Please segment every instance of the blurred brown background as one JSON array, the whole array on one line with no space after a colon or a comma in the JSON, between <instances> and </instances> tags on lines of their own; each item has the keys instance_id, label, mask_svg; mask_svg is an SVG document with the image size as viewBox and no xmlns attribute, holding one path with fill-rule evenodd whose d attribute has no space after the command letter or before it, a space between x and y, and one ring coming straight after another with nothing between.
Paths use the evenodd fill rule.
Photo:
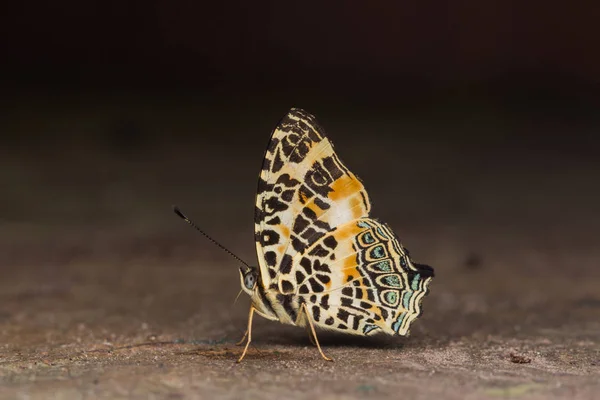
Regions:
<instances>
[{"instance_id":1,"label":"blurred brown background","mask_svg":"<svg viewBox=\"0 0 600 400\"><path fill-rule=\"evenodd\" d=\"M248 379L270 389L265 396L279 397L283 386L295 394L360 396L356 381L376 387L376 393L405 393L430 397L445 391L448 398L482 397L499 388L504 396L525 388L541 398L588 398L598 391L600 275L597 239L600 229L599 153L600 103L600 6L594 3L492 1L350 2L179 2L135 1L6 3L0 12L0 329L0 396L27 393L42 396L50 388L68 396L72 387L114 399L113 385L137 381L141 399L158 380L160 393L197 394L196 382L171 386L167 379L190 379L203 385L201 393L221 394L247 390ZM257 352L238 373L229 369L238 351L230 345L244 331L246 304L230 307L239 286L236 263L184 225L169 209L174 202L209 232L250 263L255 264L252 217L257 174L271 129L291 106L306 108L320 119L345 163L364 181L374 203L373 215L391 224L418 261L435 266L437 277L409 341L358 341L325 334L324 343L341 363L311 370L318 357L305 344L304 332L260 320L255 329ZM147 347L122 359L119 351L91 362L86 354L144 342L155 336L166 348ZM295 359L317 383L306 393L301 374L277 366ZM388 365L370 365L371 374L359 375L358 364L385 358L407 381L386 373ZM506 359L511 351L533 358L531 366L516 367ZM433 369L438 376L425 390L419 382ZM47 377L44 385L23 382ZM257 379L252 368L269 372ZM65 379L65 368L80 377Z\"/></svg>"}]
</instances>

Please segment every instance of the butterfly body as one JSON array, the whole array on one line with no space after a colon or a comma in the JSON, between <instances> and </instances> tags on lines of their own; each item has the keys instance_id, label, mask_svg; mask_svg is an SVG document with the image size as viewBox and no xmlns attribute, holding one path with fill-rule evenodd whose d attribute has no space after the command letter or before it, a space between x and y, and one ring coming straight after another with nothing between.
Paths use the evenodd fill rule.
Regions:
<instances>
[{"instance_id":1,"label":"butterfly body","mask_svg":"<svg viewBox=\"0 0 600 400\"><path fill-rule=\"evenodd\" d=\"M255 210L255 238L259 267L240 269L243 289L252 297L250 320L254 311L266 318L291 325L316 327L358 335L371 335L379 332L398 335L407 335L411 324L421 313L421 302L434 275L432 267L414 263L394 232L386 225L369 216L371 205L368 194L360 180L341 162L328 138L313 116L300 109L291 109L273 131L265 156L259 179Z\"/></svg>"}]
</instances>

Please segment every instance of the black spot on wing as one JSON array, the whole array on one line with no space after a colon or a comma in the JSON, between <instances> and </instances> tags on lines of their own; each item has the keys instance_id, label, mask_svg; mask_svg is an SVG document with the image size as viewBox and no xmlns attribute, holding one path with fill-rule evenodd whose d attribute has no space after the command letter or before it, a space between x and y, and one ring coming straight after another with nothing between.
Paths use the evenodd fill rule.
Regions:
<instances>
[{"instance_id":1,"label":"black spot on wing","mask_svg":"<svg viewBox=\"0 0 600 400\"><path fill-rule=\"evenodd\" d=\"M285 156L287 157L292 151L300 136L298 133L291 133L286 136L283 139L281 143L281 147ZM291 127L285 127L284 130L287 131L291 131L293 127L289 126Z\"/></svg>"},{"instance_id":2,"label":"black spot on wing","mask_svg":"<svg viewBox=\"0 0 600 400\"><path fill-rule=\"evenodd\" d=\"M268 229L265 229L261 232L260 237L260 242L263 247L266 246L277 244L279 243L280 236L276 231Z\"/></svg>"},{"instance_id":3,"label":"black spot on wing","mask_svg":"<svg viewBox=\"0 0 600 400\"><path fill-rule=\"evenodd\" d=\"M324 245L330 248L330 249L334 249L337 247L338 243L334 236L332 235L330 235L323 240Z\"/></svg>"},{"instance_id":4,"label":"black spot on wing","mask_svg":"<svg viewBox=\"0 0 600 400\"><path fill-rule=\"evenodd\" d=\"M353 322L353 330L357 331L359 326L360 322L364 317L360 315L354 315Z\"/></svg>"},{"instance_id":5,"label":"black spot on wing","mask_svg":"<svg viewBox=\"0 0 600 400\"><path fill-rule=\"evenodd\" d=\"M276 225L280 224L281 221L279 217L275 217L273 218L272 218L267 221L266 222L267 225Z\"/></svg>"},{"instance_id":6,"label":"black spot on wing","mask_svg":"<svg viewBox=\"0 0 600 400\"><path fill-rule=\"evenodd\" d=\"M301 234L306 228L309 224L309 221L302 216L298 215L295 220L294 224L292 228L293 232L297 234Z\"/></svg>"},{"instance_id":7,"label":"black spot on wing","mask_svg":"<svg viewBox=\"0 0 600 400\"><path fill-rule=\"evenodd\" d=\"M284 274L289 274L287 273L291 272L292 266L292 257L288 254L284 254L280 263L280 272Z\"/></svg>"},{"instance_id":8,"label":"black spot on wing","mask_svg":"<svg viewBox=\"0 0 600 400\"><path fill-rule=\"evenodd\" d=\"M320 319L320 308L316 305L312 307L313 319L318 322Z\"/></svg>"},{"instance_id":9,"label":"black spot on wing","mask_svg":"<svg viewBox=\"0 0 600 400\"><path fill-rule=\"evenodd\" d=\"M273 251L267 251L264 255L265 260L267 264L267 266L272 267L273 267L276 265L277 259L276 253Z\"/></svg>"},{"instance_id":10,"label":"black spot on wing","mask_svg":"<svg viewBox=\"0 0 600 400\"><path fill-rule=\"evenodd\" d=\"M286 280L282 280L281 285L282 291L287 294L291 293L294 291L294 287L292 283L290 281Z\"/></svg>"},{"instance_id":11,"label":"black spot on wing","mask_svg":"<svg viewBox=\"0 0 600 400\"><path fill-rule=\"evenodd\" d=\"M384 320L388 318L388 312L386 308L382 307L380 308L381 314L381 315Z\"/></svg>"},{"instance_id":12,"label":"black spot on wing","mask_svg":"<svg viewBox=\"0 0 600 400\"><path fill-rule=\"evenodd\" d=\"M271 216L282 211L288 210L289 206L283 202L276 196L273 196L265 200L264 200L262 209L266 216Z\"/></svg>"},{"instance_id":13,"label":"black spot on wing","mask_svg":"<svg viewBox=\"0 0 600 400\"><path fill-rule=\"evenodd\" d=\"M302 211L305 216L309 219L313 221L317 220L317 216L316 214L313 210L308 207L304 207Z\"/></svg>"},{"instance_id":14,"label":"black spot on wing","mask_svg":"<svg viewBox=\"0 0 600 400\"><path fill-rule=\"evenodd\" d=\"M304 185L301 185L298 191L299 199L302 204L305 204L307 200L313 197L314 193Z\"/></svg>"},{"instance_id":15,"label":"black spot on wing","mask_svg":"<svg viewBox=\"0 0 600 400\"><path fill-rule=\"evenodd\" d=\"M315 225L315 226L324 231L329 231L332 229L329 225L329 224L323 221L317 220L312 223Z\"/></svg>"},{"instance_id":16,"label":"black spot on wing","mask_svg":"<svg viewBox=\"0 0 600 400\"><path fill-rule=\"evenodd\" d=\"M268 145L267 150L268 153L274 153L276 148L279 143L279 139L275 138L272 138Z\"/></svg>"},{"instance_id":17,"label":"black spot on wing","mask_svg":"<svg viewBox=\"0 0 600 400\"><path fill-rule=\"evenodd\" d=\"M271 165L271 161L269 159L265 158L263 161L263 163L262 170L266 171L270 170Z\"/></svg>"},{"instance_id":18,"label":"black spot on wing","mask_svg":"<svg viewBox=\"0 0 600 400\"><path fill-rule=\"evenodd\" d=\"M290 188L294 188L300 184L300 181L297 180L292 178L291 177L290 175L286 173L287 174L283 174L277 179L276 184L286 186L284 187Z\"/></svg>"},{"instance_id":19,"label":"black spot on wing","mask_svg":"<svg viewBox=\"0 0 600 400\"><path fill-rule=\"evenodd\" d=\"M333 181L337 180L340 177L345 173L340 169L340 164L337 159L334 159L332 155L328 157L324 158L322 162L325 168L331 177Z\"/></svg>"},{"instance_id":20,"label":"black spot on wing","mask_svg":"<svg viewBox=\"0 0 600 400\"><path fill-rule=\"evenodd\" d=\"M273 184L268 184L265 180L260 177L259 176L257 192L259 195L264 193L272 191L274 186Z\"/></svg>"},{"instance_id":21,"label":"black spot on wing","mask_svg":"<svg viewBox=\"0 0 600 400\"><path fill-rule=\"evenodd\" d=\"M293 108L287 115L293 116L299 120L293 124L300 130L305 133L308 138L313 142L317 142L321 140L321 138L325 136L325 132L321 126L318 123L315 117L309 113L299 108Z\"/></svg>"},{"instance_id":22,"label":"black spot on wing","mask_svg":"<svg viewBox=\"0 0 600 400\"><path fill-rule=\"evenodd\" d=\"M327 197L328 193L332 191L331 184L345 173L340 167L341 165L337 159L331 156L324 158L321 162L317 161L312 165L310 170L305 174L305 181L310 188L315 192L319 194L323 197Z\"/></svg>"},{"instance_id":23,"label":"black spot on wing","mask_svg":"<svg viewBox=\"0 0 600 400\"><path fill-rule=\"evenodd\" d=\"M326 257L329 253L329 251L324 248L319 244L320 245L316 245L309 253L309 255L313 256L322 257Z\"/></svg>"},{"instance_id":24,"label":"black spot on wing","mask_svg":"<svg viewBox=\"0 0 600 400\"><path fill-rule=\"evenodd\" d=\"M323 309L328 310L329 308L329 294L327 294L321 297L320 305Z\"/></svg>"},{"instance_id":25,"label":"black spot on wing","mask_svg":"<svg viewBox=\"0 0 600 400\"><path fill-rule=\"evenodd\" d=\"M327 273L331 273L331 271L328 265L324 263L323 263L318 259L316 259L313 264L313 266L315 271L319 271Z\"/></svg>"},{"instance_id":26,"label":"black spot on wing","mask_svg":"<svg viewBox=\"0 0 600 400\"><path fill-rule=\"evenodd\" d=\"M305 270L307 275L311 275L312 273L312 268L310 259L306 258L308 257L303 257L300 261L300 266L302 266Z\"/></svg>"},{"instance_id":27,"label":"black spot on wing","mask_svg":"<svg viewBox=\"0 0 600 400\"><path fill-rule=\"evenodd\" d=\"M310 141L308 138L304 138L298 143L290 155L289 162L300 163L304 160L310 149L309 145Z\"/></svg>"},{"instance_id":28,"label":"black spot on wing","mask_svg":"<svg viewBox=\"0 0 600 400\"><path fill-rule=\"evenodd\" d=\"M324 290L324 286L322 286L315 278L311 278L307 281L309 282L311 286L312 292L316 293L323 292Z\"/></svg>"},{"instance_id":29,"label":"black spot on wing","mask_svg":"<svg viewBox=\"0 0 600 400\"><path fill-rule=\"evenodd\" d=\"M304 239L309 243L311 242L310 239L318 233L312 228L310 227L306 229L305 229L301 236Z\"/></svg>"},{"instance_id":30,"label":"black spot on wing","mask_svg":"<svg viewBox=\"0 0 600 400\"><path fill-rule=\"evenodd\" d=\"M337 316L339 319L347 323L348 322L348 318L350 314L345 310L340 308L338 311Z\"/></svg>"},{"instance_id":31,"label":"black spot on wing","mask_svg":"<svg viewBox=\"0 0 600 400\"><path fill-rule=\"evenodd\" d=\"M307 172L304 177L306 184L312 191L322 196L323 197L327 197L328 193L333 190L329 187L333 182L333 180L326 172L318 161L316 161Z\"/></svg>"},{"instance_id":32,"label":"black spot on wing","mask_svg":"<svg viewBox=\"0 0 600 400\"><path fill-rule=\"evenodd\" d=\"M276 173L279 171L280 171L284 164L282 158L281 160L280 150L276 151L273 161L272 170L275 174Z\"/></svg>"},{"instance_id":33,"label":"black spot on wing","mask_svg":"<svg viewBox=\"0 0 600 400\"><path fill-rule=\"evenodd\" d=\"M300 271L298 270L295 275L296 280L297 284L302 284L306 276Z\"/></svg>"},{"instance_id":34,"label":"black spot on wing","mask_svg":"<svg viewBox=\"0 0 600 400\"><path fill-rule=\"evenodd\" d=\"M369 301L374 302L375 302L375 298L374 293L372 289L366 289L367 297Z\"/></svg>"},{"instance_id":35,"label":"black spot on wing","mask_svg":"<svg viewBox=\"0 0 600 400\"><path fill-rule=\"evenodd\" d=\"M368 310L369 309L372 307L372 304L367 302L361 301L360 304L360 308Z\"/></svg>"},{"instance_id":36,"label":"black spot on wing","mask_svg":"<svg viewBox=\"0 0 600 400\"><path fill-rule=\"evenodd\" d=\"M263 212L261 208L255 206L254 217L254 219L255 223L259 224L263 221L265 217L265 213Z\"/></svg>"},{"instance_id":37,"label":"black spot on wing","mask_svg":"<svg viewBox=\"0 0 600 400\"><path fill-rule=\"evenodd\" d=\"M304 242L301 241L298 237L294 236L293 235L291 241L293 249L297 251L299 253L303 253L307 246Z\"/></svg>"},{"instance_id":38,"label":"black spot on wing","mask_svg":"<svg viewBox=\"0 0 600 400\"><path fill-rule=\"evenodd\" d=\"M325 210L329 209L330 207L330 205L326 202L322 200L318 197L317 196L314 200L314 202L320 209Z\"/></svg>"},{"instance_id":39,"label":"black spot on wing","mask_svg":"<svg viewBox=\"0 0 600 400\"><path fill-rule=\"evenodd\" d=\"M286 190L281 193L281 198L285 201L289 203L291 201L292 201L294 193L295 193L294 190Z\"/></svg>"}]
</instances>

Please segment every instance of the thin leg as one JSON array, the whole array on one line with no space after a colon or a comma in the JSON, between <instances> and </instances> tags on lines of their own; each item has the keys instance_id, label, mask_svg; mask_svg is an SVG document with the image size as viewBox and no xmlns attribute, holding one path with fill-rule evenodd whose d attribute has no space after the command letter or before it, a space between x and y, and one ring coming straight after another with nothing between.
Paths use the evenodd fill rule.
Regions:
<instances>
[{"instance_id":1,"label":"thin leg","mask_svg":"<svg viewBox=\"0 0 600 400\"><path fill-rule=\"evenodd\" d=\"M241 346L244 342L248 334L248 330L246 330L243 336L240 341L239 341L234 345L238 346Z\"/></svg>"},{"instance_id":2,"label":"thin leg","mask_svg":"<svg viewBox=\"0 0 600 400\"><path fill-rule=\"evenodd\" d=\"M325 355L322 350L318 341L317 335L313 325L312 320L309 314L305 303L303 303L302 306L304 309L304 311L314 338L319 351L323 358L327 361L332 361L334 360L330 358Z\"/></svg>"},{"instance_id":3,"label":"thin leg","mask_svg":"<svg viewBox=\"0 0 600 400\"><path fill-rule=\"evenodd\" d=\"M312 345L316 346L316 343L314 339L309 325L306 325L305 327L310 341Z\"/></svg>"},{"instance_id":4,"label":"thin leg","mask_svg":"<svg viewBox=\"0 0 600 400\"><path fill-rule=\"evenodd\" d=\"M248 348L250 343L251 343L251 334L252 322L253 316L255 309L252 305L250 308L248 322L247 335L248 339L246 343L246 345L241 356L238 360L237 362L240 363L246 354Z\"/></svg>"}]
</instances>

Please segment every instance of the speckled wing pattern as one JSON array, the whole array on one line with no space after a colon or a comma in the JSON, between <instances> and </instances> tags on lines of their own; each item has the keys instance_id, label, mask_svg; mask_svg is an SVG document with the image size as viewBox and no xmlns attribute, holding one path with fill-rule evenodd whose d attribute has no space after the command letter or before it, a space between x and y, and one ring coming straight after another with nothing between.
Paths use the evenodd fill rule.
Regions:
<instances>
[{"instance_id":1,"label":"speckled wing pattern","mask_svg":"<svg viewBox=\"0 0 600 400\"><path fill-rule=\"evenodd\" d=\"M324 132L313 116L300 109L291 109L273 131L265 156L259 180L255 212L255 236L262 286L281 322L303 325L307 322L300 312L303 303L317 326L366 336L378 332L403 335L408 334L410 325L421 313L421 300L427 293L434 270L430 267L413 263L407 251L389 227L368 216L372 205L362 183L339 159Z\"/></svg>"}]
</instances>

